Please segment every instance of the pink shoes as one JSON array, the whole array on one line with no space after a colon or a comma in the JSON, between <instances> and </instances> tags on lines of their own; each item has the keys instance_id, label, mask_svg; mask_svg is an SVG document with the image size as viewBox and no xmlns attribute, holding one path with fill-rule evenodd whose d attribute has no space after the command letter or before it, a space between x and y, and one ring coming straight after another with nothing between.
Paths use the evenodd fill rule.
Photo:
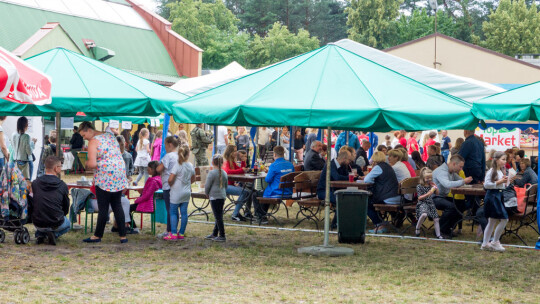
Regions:
<instances>
[{"instance_id":1,"label":"pink shoes","mask_svg":"<svg viewBox=\"0 0 540 304\"><path fill-rule=\"evenodd\" d=\"M168 234L168 235L163 238L163 240L170 241L174 241L178 240L178 236L171 233Z\"/></svg>"},{"instance_id":2,"label":"pink shoes","mask_svg":"<svg viewBox=\"0 0 540 304\"><path fill-rule=\"evenodd\" d=\"M168 241L172 241L183 240L184 238L184 236L179 234L176 235L176 234L169 233L168 235L163 238L164 240Z\"/></svg>"}]
</instances>

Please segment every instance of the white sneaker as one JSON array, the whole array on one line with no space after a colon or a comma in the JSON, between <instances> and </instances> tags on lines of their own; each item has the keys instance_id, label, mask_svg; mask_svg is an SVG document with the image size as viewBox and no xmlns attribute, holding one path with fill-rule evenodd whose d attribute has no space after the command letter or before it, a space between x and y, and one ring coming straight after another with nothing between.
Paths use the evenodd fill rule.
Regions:
<instances>
[{"instance_id":1,"label":"white sneaker","mask_svg":"<svg viewBox=\"0 0 540 304\"><path fill-rule=\"evenodd\" d=\"M162 239L164 237L169 235L169 232L165 231L165 232L159 234L155 237Z\"/></svg>"},{"instance_id":2,"label":"white sneaker","mask_svg":"<svg viewBox=\"0 0 540 304\"><path fill-rule=\"evenodd\" d=\"M492 247L494 251L503 252L505 251L505 249L500 243L500 241L496 241L498 242L493 242L491 243L491 247Z\"/></svg>"},{"instance_id":3,"label":"white sneaker","mask_svg":"<svg viewBox=\"0 0 540 304\"><path fill-rule=\"evenodd\" d=\"M482 244L480 249L486 251L494 251L494 247L493 249L492 244L490 241L490 243L484 244L486 245Z\"/></svg>"}]
</instances>

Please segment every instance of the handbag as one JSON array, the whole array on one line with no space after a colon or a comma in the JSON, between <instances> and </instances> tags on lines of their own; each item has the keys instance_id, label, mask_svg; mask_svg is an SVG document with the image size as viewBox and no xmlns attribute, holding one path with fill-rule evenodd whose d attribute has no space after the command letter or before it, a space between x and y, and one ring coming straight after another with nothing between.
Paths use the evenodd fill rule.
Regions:
<instances>
[{"instance_id":1,"label":"handbag","mask_svg":"<svg viewBox=\"0 0 540 304\"><path fill-rule=\"evenodd\" d=\"M525 212L526 207L527 203L526 198L526 193L530 185L531 184L526 184L523 188L515 186L514 188L516 192L516 195L518 204L517 208L519 213L521 213Z\"/></svg>"}]
</instances>

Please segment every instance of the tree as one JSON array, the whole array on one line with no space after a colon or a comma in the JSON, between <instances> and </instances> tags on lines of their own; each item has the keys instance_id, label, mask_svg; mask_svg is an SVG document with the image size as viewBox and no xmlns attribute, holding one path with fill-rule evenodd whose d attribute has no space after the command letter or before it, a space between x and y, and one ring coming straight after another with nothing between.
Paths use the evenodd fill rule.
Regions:
<instances>
[{"instance_id":1,"label":"tree","mask_svg":"<svg viewBox=\"0 0 540 304\"><path fill-rule=\"evenodd\" d=\"M290 32L287 27L277 22L272 25L272 26L265 37L261 38L260 36L256 35L249 47L249 50L247 54L247 66L250 68L257 68L275 63L310 51L319 47L319 40L314 37L310 37L310 33L305 30L299 30L297 35Z\"/></svg>"},{"instance_id":2,"label":"tree","mask_svg":"<svg viewBox=\"0 0 540 304\"><path fill-rule=\"evenodd\" d=\"M172 29L204 50L203 57L203 67L215 69L221 68L232 61L237 61L244 66L245 62L245 56L248 46L249 35L239 32L237 25L239 21L225 6L221 0L214 3L206 3L200 0L182 0L177 2L167 4L166 6L170 12L170 20L172 24Z\"/></svg>"},{"instance_id":3,"label":"tree","mask_svg":"<svg viewBox=\"0 0 540 304\"><path fill-rule=\"evenodd\" d=\"M483 28L486 38L484 44L487 48L512 56L525 53L536 53L540 52L540 15L534 1L528 9L524 0L501 0L497 9L489 15L489 21L483 22Z\"/></svg>"},{"instance_id":4,"label":"tree","mask_svg":"<svg viewBox=\"0 0 540 304\"><path fill-rule=\"evenodd\" d=\"M301 29L307 30L311 35L319 38L323 44L341 39L346 37L346 15L344 11L347 2L339 0L225 0L226 5L240 20L239 28L249 33L263 37L266 35L275 22L279 22L284 25L293 33L297 33Z\"/></svg>"},{"instance_id":5,"label":"tree","mask_svg":"<svg viewBox=\"0 0 540 304\"><path fill-rule=\"evenodd\" d=\"M382 48L390 46L388 42L395 33L392 33L392 23L398 16L401 0L350 0L350 6L344 9L348 16L347 25L349 25L349 38L356 41L373 47Z\"/></svg>"},{"instance_id":6,"label":"tree","mask_svg":"<svg viewBox=\"0 0 540 304\"><path fill-rule=\"evenodd\" d=\"M396 37L392 44L396 45L410 41L434 33L434 25L435 15L429 15L426 9L415 9L410 16L407 16L403 13L395 23L396 31ZM458 26L454 20L447 14L441 10L437 12L437 32L453 37L458 30Z\"/></svg>"}]
</instances>

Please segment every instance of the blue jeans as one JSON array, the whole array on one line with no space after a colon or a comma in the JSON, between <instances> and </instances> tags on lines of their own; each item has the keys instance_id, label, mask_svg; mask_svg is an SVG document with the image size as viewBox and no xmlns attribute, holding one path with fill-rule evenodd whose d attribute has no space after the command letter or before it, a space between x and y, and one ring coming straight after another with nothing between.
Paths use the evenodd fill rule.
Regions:
<instances>
[{"instance_id":1,"label":"blue jeans","mask_svg":"<svg viewBox=\"0 0 540 304\"><path fill-rule=\"evenodd\" d=\"M180 209L181 224L179 233L180 235L184 235L186 227L187 227L188 219L188 212L187 214L188 206L189 202L184 202L186 203L176 204L171 203L170 206L170 212L171 232L172 234L176 234L178 225L179 217L178 209Z\"/></svg>"},{"instance_id":2,"label":"blue jeans","mask_svg":"<svg viewBox=\"0 0 540 304\"><path fill-rule=\"evenodd\" d=\"M238 187L233 185L228 185L226 191L226 195L231 195L238 196L238 198L236 202L235 208L232 215L233 217L238 216L239 212L243 206L251 196L251 190L247 189L243 189L242 187Z\"/></svg>"},{"instance_id":3,"label":"blue jeans","mask_svg":"<svg viewBox=\"0 0 540 304\"><path fill-rule=\"evenodd\" d=\"M58 238L62 235L66 233L70 230L71 224L68 218L66 217L64 217L64 222L58 227L57 228L51 227L52 228L56 238ZM36 231L35 235L36 237L41 236L46 236L46 234L39 231ZM46 227L39 227L42 228L48 228Z\"/></svg>"},{"instance_id":4,"label":"blue jeans","mask_svg":"<svg viewBox=\"0 0 540 304\"><path fill-rule=\"evenodd\" d=\"M218 153L222 155L223 155L224 151L225 153L226 145L217 145L217 149L216 154L218 154Z\"/></svg>"},{"instance_id":5,"label":"blue jeans","mask_svg":"<svg viewBox=\"0 0 540 304\"><path fill-rule=\"evenodd\" d=\"M448 150L442 150L441 153L444 158L445 162L448 162L448 159L450 151Z\"/></svg>"}]
</instances>

